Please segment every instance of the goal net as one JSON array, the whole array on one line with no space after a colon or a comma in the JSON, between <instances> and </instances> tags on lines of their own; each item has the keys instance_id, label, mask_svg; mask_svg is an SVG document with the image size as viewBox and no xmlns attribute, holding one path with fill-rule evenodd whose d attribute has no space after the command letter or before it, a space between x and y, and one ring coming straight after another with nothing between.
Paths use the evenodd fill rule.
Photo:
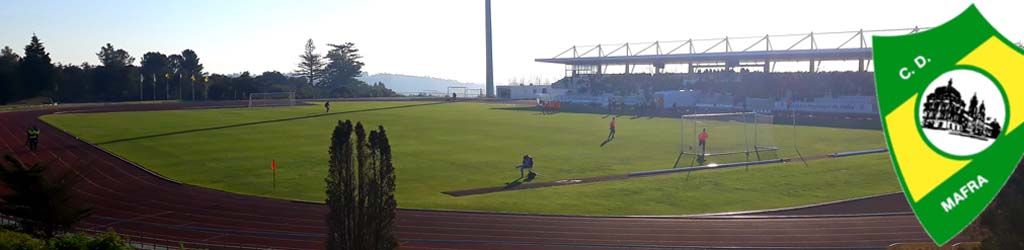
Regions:
<instances>
[{"instance_id":1,"label":"goal net","mask_svg":"<svg viewBox=\"0 0 1024 250\"><path fill-rule=\"evenodd\" d=\"M458 97L465 97L466 91L469 88L465 87L461 87L451 86L447 88L447 93L446 91L447 96L452 96L453 93L458 95Z\"/></svg>"},{"instance_id":2,"label":"goal net","mask_svg":"<svg viewBox=\"0 0 1024 250\"><path fill-rule=\"evenodd\" d=\"M294 92L270 92L266 93L250 93L248 107L284 106L291 106L295 105L295 96Z\"/></svg>"},{"instance_id":3,"label":"goal net","mask_svg":"<svg viewBox=\"0 0 1024 250\"><path fill-rule=\"evenodd\" d=\"M474 98L484 97L484 89L476 88L470 88L458 86L451 86L447 88L446 96L451 97L453 93L457 95L457 97Z\"/></svg>"},{"instance_id":4,"label":"goal net","mask_svg":"<svg viewBox=\"0 0 1024 250\"><path fill-rule=\"evenodd\" d=\"M681 117L681 146L680 157L687 156L692 158L690 165L712 163L726 163L774 159L778 158L776 152L778 148L775 143L773 116L754 112L738 112L734 113L722 113L685 115ZM702 146L701 140L702 134L707 135Z\"/></svg>"},{"instance_id":5,"label":"goal net","mask_svg":"<svg viewBox=\"0 0 1024 250\"><path fill-rule=\"evenodd\" d=\"M465 94L466 97L477 98L484 97L484 89L480 89L479 88L475 89L466 89Z\"/></svg>"}]
</instances>

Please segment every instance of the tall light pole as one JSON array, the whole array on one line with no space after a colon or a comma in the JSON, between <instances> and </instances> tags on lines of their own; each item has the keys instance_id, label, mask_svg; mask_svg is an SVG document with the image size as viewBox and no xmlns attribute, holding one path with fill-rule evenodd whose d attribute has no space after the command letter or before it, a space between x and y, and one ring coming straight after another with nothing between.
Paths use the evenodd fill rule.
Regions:
<instances>
[{"instance_id":1,"label":"tall light pole","mask_svg":"<svg viewBox=\"0 0 1024 250\"><path fill-rule=\"evenodd\" d=\"M490 12L491 0L485 0L485 13L486 53L486 97L491 98L495 97L494 93L493 70L492 45L491 18L491 10Z\"/></svg>"}]
</instances>

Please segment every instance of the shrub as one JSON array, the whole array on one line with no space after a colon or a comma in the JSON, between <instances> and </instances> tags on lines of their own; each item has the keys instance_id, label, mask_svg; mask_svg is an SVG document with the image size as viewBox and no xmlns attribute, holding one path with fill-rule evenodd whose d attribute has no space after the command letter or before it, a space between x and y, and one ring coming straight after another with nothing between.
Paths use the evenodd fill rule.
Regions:
<instances>
[{"instance_id":1,"label":"shrub","mask_svg":"<svg viewBox=\"0 0 1024 250\"><path fill-rule=\"evenodd\" d=\"M8 230L0 230L0 249L21 250L41 250L46 249L45 244L41 241L33 238L27 234L16 232Z\"/></svg>"},{"instance_id":2,"label":"shrub","mask_svg":"<svg viewBox=\"0 0 1024 250\"><path fill-rule=\"evenodd\" d=\"M93 239L83 234L65 234L52 238L49 242L49 249L54 250L89 250L89 246Z\"/></svg>"},{"instance_id":3,"label":"shrub","mask_svg":"<svg viewBox=\"0 0 1024 250\"><path fill-rule=\"evenodd\" d=\"M40 240L33 238L30 235L8 230L0 230L0 250L100 250L127 250L131 249L125 241L116 233L112 231L105 233L92 236L84 234L65 234L52 238L47 244Z\"/></svg>"},{"instance_id":4,"label":"shrub","mask_svg":"<svg viewBox=\"0 0 1024 250\"><path fill-rule=\"evenodd\" d=\"M82 234L68 234L57 237L51 240L49 245L51 250L127 250L131 249L125 241L114 231L112 231L105 233L92 236Z\"/></svg>"}]
</instances>

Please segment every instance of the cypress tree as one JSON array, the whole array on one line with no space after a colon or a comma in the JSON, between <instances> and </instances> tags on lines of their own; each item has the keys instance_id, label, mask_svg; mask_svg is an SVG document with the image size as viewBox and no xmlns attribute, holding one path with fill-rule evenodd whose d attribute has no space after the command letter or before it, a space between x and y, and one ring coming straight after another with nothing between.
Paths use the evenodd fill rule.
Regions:
<instances>
[{"instance_id":1,"label":"cypress tree","mask_svg":"<svg viewBox=\"0 0 1024 250\"><path fill-rule=\"evenodd\" d=\"M362 123L358 123L353 127L351 121L338 122L331 140L328 175L325 180L327 185L327 203L329 210L327 217L328 229L327 249L395 249L399 246L393 232L396 204L394 197L395 183L395 175L389 142L382 126L375 131L370 131L368 138Z\"/></svg>"}]
</instances>

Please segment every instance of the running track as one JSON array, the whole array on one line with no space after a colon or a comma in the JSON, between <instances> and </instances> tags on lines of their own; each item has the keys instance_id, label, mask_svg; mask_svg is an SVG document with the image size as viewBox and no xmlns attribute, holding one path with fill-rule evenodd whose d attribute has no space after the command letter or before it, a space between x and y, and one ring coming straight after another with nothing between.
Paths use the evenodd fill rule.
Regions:
<instances>
[{"instance_id":1,"label":"running track","mask_svg":"<svg viewBox=\"0 0 1024 250\"><path fill-rule=\"evenodd\" d=\"M75 189L95 210L95 214L79 225L79 230L105 230L112 228L123 234L136 236L136 240L148 237L185 242L185 246L215 249L229 248L216 245L288 249L322 249L325 231L324 216L327 210L324 205L263 198L229 193L178 183L161 178L83 142L38 120L38 116L58 111L58 109L0 113L0 154L12 152L27 163L40 162L63 168L76 167L85 179ZM930 242L913 216L904 213L870 216L838 217L799 216L795 217L751 216L686 218L594 217L527 215L433 211L402 209L398 211L397 232L403 249L664 249L732 247L801 248L882 248L896 242ZM62 111L76 110L89 112L110 111L178 109L210 104L176 104L62 108ZM42 132L39 151L29 153L24 146L24 129L37 124Z\"/></svg>"}]
</instances>

